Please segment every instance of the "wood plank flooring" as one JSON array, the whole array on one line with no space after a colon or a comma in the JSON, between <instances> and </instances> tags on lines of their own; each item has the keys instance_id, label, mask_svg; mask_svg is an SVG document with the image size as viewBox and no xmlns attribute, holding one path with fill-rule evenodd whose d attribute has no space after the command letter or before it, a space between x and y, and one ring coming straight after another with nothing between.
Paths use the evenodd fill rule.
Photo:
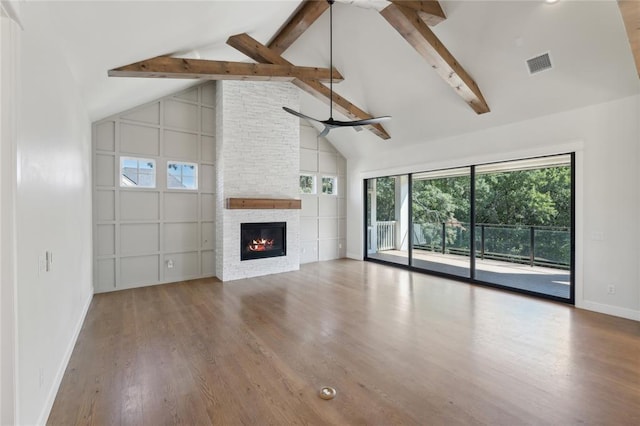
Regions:
<instances>
[{"instance_id":1,"label":"wood plank flooring","mask_svg":"<svg viewBox=\"0 0 640 426\"><path fill-rule=\"evenodd\" d=\"M373 263L343 260L303 265L300 271L224 283L211 279L95 295L48 421L49 425L241 425L356 425L470 425L583 424L640 425L640 324L563 305L433 277ZM337 388L337 397L329 402L316 396L323 384Z\"/></svg>"}]
</instances>

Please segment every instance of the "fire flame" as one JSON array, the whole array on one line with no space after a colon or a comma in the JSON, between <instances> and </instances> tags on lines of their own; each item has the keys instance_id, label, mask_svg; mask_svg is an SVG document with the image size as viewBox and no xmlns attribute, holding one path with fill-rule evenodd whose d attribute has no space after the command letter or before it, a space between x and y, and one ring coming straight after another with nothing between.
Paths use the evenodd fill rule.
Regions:
<instances>
[{"instance_id":1,"label":"fire flame","mask_svg":"<svg viewBox=\"0 0 640 426\"><path fill-rule=\"evenodd\" d=\"M255 240L255 238L248 246L249 251L265 251L270 249L273 247L274 241L273 239L259 239Z\"/></svg>"}]
</instances>

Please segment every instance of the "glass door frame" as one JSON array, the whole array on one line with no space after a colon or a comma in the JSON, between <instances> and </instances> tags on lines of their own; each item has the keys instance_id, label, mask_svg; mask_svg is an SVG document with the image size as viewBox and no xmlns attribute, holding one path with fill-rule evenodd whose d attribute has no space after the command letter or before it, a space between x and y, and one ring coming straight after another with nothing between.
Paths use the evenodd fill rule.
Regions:
<instances>
[{"instance_id":1,"label":"glass door frame","mask_svg":"<svg viewBox=\"0 0 640 426\"><path fill-rule=\"evenodd\" d=\"M575 234L575 226L576 216L575 212L576 194L576 152L570 152L523 158L521 160L536 159L566 155L570 156L570 234L569 298L566 298L479 280L476 277L476 195L476 165L464 166L459 167L470 167L470 250L469 257L470 277L463 277L413 266L413 232L408 232L408 265L390 262L380 259L368 257L368 232L367 228L368 210L368 180L384 177L407 175L409 191L408 206L408 224L413 229L413 177L414 173L407 173L363 179L363 222L364 226L363 233L363 260L388 265L422 273L477 285L501 289L573 305L575 305L575 263L576 259ZM484 165L504 163L512 160L506 160L479 164Z\"/></svg>"}]
</instances>

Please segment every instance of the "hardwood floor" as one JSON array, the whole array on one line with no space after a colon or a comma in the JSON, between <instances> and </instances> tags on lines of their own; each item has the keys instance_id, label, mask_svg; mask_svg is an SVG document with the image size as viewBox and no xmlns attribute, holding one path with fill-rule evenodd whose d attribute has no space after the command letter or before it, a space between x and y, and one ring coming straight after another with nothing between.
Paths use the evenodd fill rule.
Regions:
<instances>
[{"instance_id":1,"label":"hardwood floor","mask_svg":"<svg viewBox=\"0 0 640 426\"><path fill-rule=\"evenodd\" d=\"M301 271L223 283L216 280L202 280L95 295L47 424L55 425L92 424L162 425L167 424L202 425L377 424L464 425L584 424L640 425L640 323L576 309L568 306L455 282L372 263L342 260L303 265ZM328 402L316 395L323 384L337 388L337 397Z\"/></svg>"}]
</instances>

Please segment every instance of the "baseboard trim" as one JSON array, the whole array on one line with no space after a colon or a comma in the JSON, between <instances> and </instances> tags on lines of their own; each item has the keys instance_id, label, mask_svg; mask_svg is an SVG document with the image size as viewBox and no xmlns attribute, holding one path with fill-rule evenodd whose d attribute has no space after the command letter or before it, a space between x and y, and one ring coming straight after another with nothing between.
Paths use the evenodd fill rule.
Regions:
<instances>
[{"instance_id":1,"label":"baseboard trim","mask_svg":"<svg viewBox=\"0 0 640 426\"><path fill-rule=\"evenodd\" d=\"M584 300L576 304L576 307L582 309L624 318L637 321L640 321L640 311L636 310L609 305L590 301L584 301Z\"/></svg>"},{"instance_id":2,"label":"baseboard trim","mask_svg":"<svg viewBox=\"0 0 640 426\"><path fill-rule=\"evenodd\" d=\"M346 254L346 258L357 260L362 260L362 255L361 257L358 253L348 252Z\"/></svg>"},{"instance_id":3,"label":"baseboard trim","mask_svg":"<svg viewBox=\"0 0 640 426\"><path fill-rule=\"evenodd\" d=\"M85 302L79 320L76 325L74 331L73 336L68 345L64 356L63 361L60 365L48 394L42 411L37 423L39 425L45 425L51 411L60 386L65 372L71 357L74 348L85 320L87 314L94 294L90 292L89 296Z\"/></svg>"}]
</instances>

